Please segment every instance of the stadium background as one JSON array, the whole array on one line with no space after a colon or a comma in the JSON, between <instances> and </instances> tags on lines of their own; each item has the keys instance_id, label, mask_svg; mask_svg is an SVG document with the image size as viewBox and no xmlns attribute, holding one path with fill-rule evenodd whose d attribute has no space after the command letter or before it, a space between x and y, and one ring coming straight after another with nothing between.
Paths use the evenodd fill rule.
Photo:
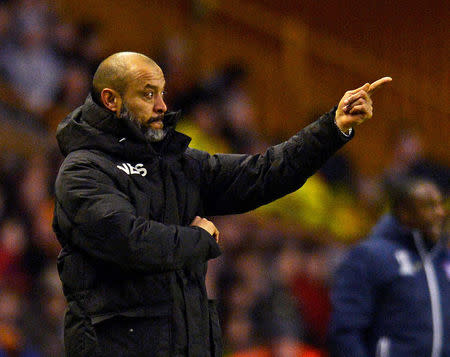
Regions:
<instances>
[{"instance_id":1,"label":"stadium background","mask_svg":"<svg viewBox=\"0 0 450 357\"><path fill-rule=\"evenodd\" d=\"M341 1L191 0L167 1L139 0L86 0L82 1L0 0L0 356L62 356L62 318L65 305L55 267L59 247L51 230L53 181L61 160L54 137L55 127L64 116L85 100L92 74L101 59L115 51L130 50L145 53L160 63L166 74L169 107L183 110L184 117L178 128L193 137L192 146L212 152L259 152L267 146L285 139L337 103L345 91L388 74L395 80L374 97L375 117L358 129L355 138L299 191L268 206L245 215L213 218L221 233L224 255L210 264L208 288L219 300L226 354L230 356L257 356L326 355L325 340L330 308L327 294L334 268L349 244L364 236L384 209L382 180L406 172L434 177L448 193L449 182L450 44L450 6L443 0L397 2L383 1L353 2Z\"/></svg>"}]
</instances>

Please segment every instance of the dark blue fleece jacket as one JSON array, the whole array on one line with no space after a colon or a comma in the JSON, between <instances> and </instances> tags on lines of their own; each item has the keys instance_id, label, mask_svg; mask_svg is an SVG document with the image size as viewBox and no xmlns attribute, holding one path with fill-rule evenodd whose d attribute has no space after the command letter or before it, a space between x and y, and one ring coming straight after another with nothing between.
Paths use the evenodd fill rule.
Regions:
<instances>
[{"instance_id":1,"label":"dark blue fleece jacket","mask_svg":"<svg viewBox=\"0 0 450 357\"><path fill-rule=\"evenodd\" d=\"M378 223L369 237L350 250L346 257L336 272L331 296L333 312L330 330L330 348L332 356L359 357L375 356L380 357L427 357L450 357L450 257L445 238L433 246L422 239L420 233L407 230L392 216L386 215Z\"/></svg>"}]
</instances>

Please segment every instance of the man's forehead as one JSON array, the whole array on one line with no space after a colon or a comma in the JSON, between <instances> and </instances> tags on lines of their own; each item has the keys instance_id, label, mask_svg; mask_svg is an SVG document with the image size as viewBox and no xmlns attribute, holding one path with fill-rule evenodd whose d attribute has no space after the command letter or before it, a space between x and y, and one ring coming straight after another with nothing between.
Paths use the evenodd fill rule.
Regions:
<instances>
[{"instance_id":1,"label":"man's forehead","mask_svg":"<svg viewBox=\"0 0 450 357\"><path fill-rule=\"evenodd\" d=\"M414 190L413 196L417 201L442 200L442 196L440 190L434 184L428 183L422 183L418 185L417 185Z\"/></svg>"},{"instance_id":2,"label":"man's forehead","mask_svg":"<svg viewBox=\"0 0 450 357\"><path fill-rule=\"evenodd\" d=\"M130 81L138 85L144 86L148 84L158 85L157 86L165 84L165 80L164 75L161 69L157 65L147 64L135 66L130 70Z\"/></svg>"}]
</instances>

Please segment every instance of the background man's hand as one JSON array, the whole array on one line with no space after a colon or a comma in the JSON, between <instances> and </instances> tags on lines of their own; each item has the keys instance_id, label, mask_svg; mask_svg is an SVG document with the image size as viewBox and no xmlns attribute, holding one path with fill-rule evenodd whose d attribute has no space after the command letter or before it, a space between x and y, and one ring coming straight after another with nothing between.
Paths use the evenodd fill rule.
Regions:
<instances>
[{"instance_id":1,"label":"background man's hand","mask_svg":"<svg viewBox=\"0 0 450 357\"><path fill-rule=\"evenodd\" d=\"M204 218L197 216L196 216L190 225L191 226L196 226L201 228L209 232L215 239L218 244L219 242L219 232L215 225L210 221Z\"/></svg>"},{"instance_id":2,"label":"background man's hand","mask_svg":"<svg viewBox=\"0 0 450 357\"><path fill-rule=\"evenodd\" d=\"M348 132L350 128L352 128L371 118L373 112L371 96L376 90L386 83L392 81L392 77L384 77L370 84L368 82L361 87L353 90L347 91L340 101L337 109L335 118L337 126L344 132Z\"/></svg>"}]
</instances>

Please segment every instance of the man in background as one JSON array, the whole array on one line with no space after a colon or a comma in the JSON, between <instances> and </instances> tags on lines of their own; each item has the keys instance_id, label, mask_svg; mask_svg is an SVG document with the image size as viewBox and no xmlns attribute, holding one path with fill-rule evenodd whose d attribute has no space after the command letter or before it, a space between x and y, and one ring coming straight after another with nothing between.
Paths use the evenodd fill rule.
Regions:
<instances>
[{"instance_id":1,"label":"man in background","mask_svg":"<svg viewBox=\"0 0 450 357\"><path fill-rule=\"evenodd\" d=\"M332 356L341 357L389 357L417 356L450 357L450 257L445 229L446 212L441 191L436 184L426 179L412 178L403 178L396 181L390 181L387 190L392 212L381 218L369 237L351 250L337 271L331 297L333 308L330 336Z\"/></svg>"}]
</instances>

